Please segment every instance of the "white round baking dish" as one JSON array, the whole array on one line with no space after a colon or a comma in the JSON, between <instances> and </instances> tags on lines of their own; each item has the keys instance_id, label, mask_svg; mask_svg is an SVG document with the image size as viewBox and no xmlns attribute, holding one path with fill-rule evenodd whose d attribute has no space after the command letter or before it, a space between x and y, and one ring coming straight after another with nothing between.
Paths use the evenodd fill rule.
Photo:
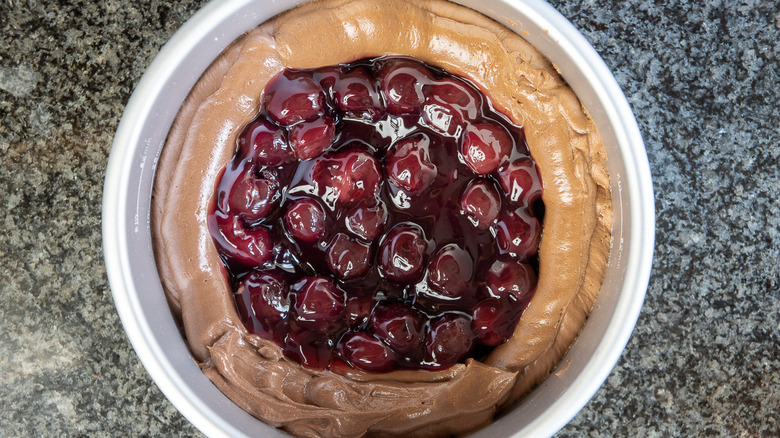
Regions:
<instances>
[{"instance_id":1,"label":"white round baking dish","mask_svg":"<svg viewBox=\"0 0 780 438\"><path fill-rule=\"evenodd\" d=\"M156 163L176 113L194 83L222 49L247 30L302 2L291 0L221 0L210 3L190 19L162 49L148 69L128 103L114 139L105 180L103 204L103 243L107 270L117 310L134 349L158 387L184 416L207 436L288 436L247 414L227 398L201 373L191 356L167 306L153 256L149 217L151 192ZM522 35L553 62L587 108L597 126L607 151L614 210L613 246L603 286L587 324L560 366L566 370L552 375L524 399L517 408L473 435L480 437L511 436L550 436L561 428L587 403L609 374L630 337L642 305L649 277L654 243L654 206L649 166L641 136L628 103L607 66L579 32L552 7L540 0L463 0L458 2L490 17Z\"/></svg>"}]
</instances>

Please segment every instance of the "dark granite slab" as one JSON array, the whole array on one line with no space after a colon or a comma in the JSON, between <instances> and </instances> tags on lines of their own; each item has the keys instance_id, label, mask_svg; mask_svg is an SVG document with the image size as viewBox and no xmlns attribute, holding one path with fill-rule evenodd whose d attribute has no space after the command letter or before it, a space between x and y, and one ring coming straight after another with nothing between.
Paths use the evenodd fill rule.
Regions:
<instances>
[{"instance_id":1,"label":"dark granite slab","mask_svg":"<svg viewBox=\"0 0 780 438\"><path fill-rule=\"evenodd\" d=\"M773 1L554 1L554 5L580 29L610 66L633 107L646 142L654 180L658 224L654 268L643 313L625 353L604 386L559 436L780 436L780 120L780 3ZM7 0L0 3L0 199L2 208L0 252L0 436L198 435L196 431L166 400L148 377L127 341L113 306L103 265L100 230L102 184L112 136L133 87L163 43L203 2L170 2L27 2Z\"/></svg>"}]
</instances>

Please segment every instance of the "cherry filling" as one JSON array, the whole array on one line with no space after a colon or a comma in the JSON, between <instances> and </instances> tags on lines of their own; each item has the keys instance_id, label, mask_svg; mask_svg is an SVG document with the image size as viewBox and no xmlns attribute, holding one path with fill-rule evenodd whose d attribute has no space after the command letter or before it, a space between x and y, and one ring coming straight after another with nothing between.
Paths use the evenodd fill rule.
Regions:
<instances>
[{"instance_id":1,"label":"cherry filling","mask_svg":"<svg viewBox=\"0 0 780 438\"><path fill-rule=\"evenodd\" d=\"M507 341L536 289L539 241L543 214L541 181L521 129L494 108L486 97L471 82L409 58L383 57L312 70L285 70L270 81L265 89L259 114L240 132L235 155L222 174L208 222L216 247L229 273L238 312L248 331L281 345L287 357L309 367L321 369L349 366L378 373L398 369L443 369L471 357L483 357L493 347Z\"/></svg>"}]
</instances>

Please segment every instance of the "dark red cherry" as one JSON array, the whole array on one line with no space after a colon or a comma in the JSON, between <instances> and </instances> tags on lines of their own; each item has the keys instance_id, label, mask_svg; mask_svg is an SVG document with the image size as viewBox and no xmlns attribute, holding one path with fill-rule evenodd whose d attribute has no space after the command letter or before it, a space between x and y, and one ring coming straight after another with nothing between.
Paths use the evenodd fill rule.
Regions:
<instances>
[{"instance_id":1,"label":"dark red cherry","mask_svg":"<svg viewBox=\"0 0 780 438\"><path fill-rule=\"evenodd\" d=\"M303 198L294 202L288 209L285 215L285 223L290 233L297 239L304 242L312 243L317 241L323 236L325 229L325 211L316 200L309 198Z\"/></svg>"},{"instance_id":2,"label":"dark red cherry","mask_svg":"<svg viewBox=\"0 0 780 438\"><path fill-rule=\"evenodd\" d=\"M385 237L380 247L378 258L380 271L385 277L397 282L412 283L418 280L423 273L428 244L421 229L418 225L410 223L402 223L395 226Z\"/></svg>"},{"instance_id":3,"label":"dark red cherry","mask_svg":"<svg viewBox=\"0 0 780 438\"><path fill-rule=\"evenodd\" d=\"M507 160L513 148L513 142L507 131L498 124L491 122L468 124L461 139L460 149L464 162L477 174L486 175L498 169L501 164Z\"/></svg>"},{"instance_id":4,"label":"dark red cherry","mask_svg":"<svg viewBox=\"0 0 780 438\"><path fill-rule=\"evenodd\" d=\"M483 345L492 346L500 345L508 340L512 336L517 320L515 317L520 310L519 306L515 303L502 302L494 298L489 298L479 303L472 311L472 328L479 340Z\"/></svg>"},{"instance_id":5,"label":"dark red cherry","mask_svg":"<svg viewBox=\"0 0 780 438\"><path fill-rule=\"evenodd\" d=\"M314 369L326 369L330 364L333 352L329 338L317 332L313 332L305 329L291 330L285 337L283 350L285 355L303 366Z\"/></svg>"},{"instance_id":6,"label":"dark red cherry","mask_svg":"<svg viewBox=\"0 0 780 438\"><path fill-rule=\"evenodd\" d=\"M276 173L270 170L263 170L258 178L250 170L242 173L232 187L229 196L228 203L231 214L236 215L248 223L254 223L266 217L276 206L281 196L279 188L280 186Z\"/></svg>"},{"instance_id":7,"label":"dark red cherry","mask_svg":"<svg viewBox=\"0 0 780 438\"><path fill-rule=\"evenodd\" d=\"M469 289L469 284L473 275L473 262L468 252L459 247L455 244L449 244L442 247L433 257L428 267L428 282L432 289L441 297L448 299L457 299L464 295Z\"/></svg>"},{"instance_id":8,"label":"dark red cherry","mask_svg":"<svg viewBox=\"0 0 780 438\"><path fill-rule=\"evenodd\" d=\"M315 82L319 83L327 96L332 96L335 84L341 79L344 74L344 68L340 65L333 66L329 66L321 67L312 71L312 76Z\"/></svg>"},{"instance_id":9,"label":"dark red cherry","mask_svg":"<svg viewBox=\"0 0 780 438\"><path fill-rule=\"evenodd\" d=\"M357 149L351 149L331 155L327 154L317 161L313 167L312 174L312 179L316 185L319 194L328 205L334 208L337 203L357 203L364 200L374 203L380 189L381 175L378 161L372 155L365 151Z\"/></svg>"},{"instance_id":10,"label":"dark red cherry","mask_svg":"<svg viewBox=\"0 0 780 438\"><path fill-rule=\"evenodd\" d=\"M437 175L437 166L433 164L429 153L430 139L426 134L417 134L398 141L391 148L385 158L385 167L390 182L411 194L416 194L426 189L435 179Z\"/></svg>"},{"instance_id":11,"label":"dark red cherry","mask_svg":"<svg viewBox=\"0 0 780 438\"><path fill-rule=\"evenodd\" d=\"M505 211L500 215L496 224L496 239L498 247L500 251L520 260L525 260L535 255L538 251L538 246L541 227L536 217L531 214L528 209L521 207L514 211Z\"/></svg>"},{"instance_id":12,"label":"dark red cherry","mask_svg":"<svg viewBox=\"0 0 780 438\"><path fill-rule=\"evenodd\" d=\"M295 299L293 308L296 322L300 327L320 333L332 333L343 325L346 308L346 294L335 285L328 277L305 277L293 286Z\"/></svg>"},{"instance_id":13,"label":"dark red cherry","mask_svg":"<svg viewBox=\"0 0 780 438\"><path fill-rule=\"evenodd\" d=\"M433 79L430 70L424 65L414 60L402 58L387 60L379 69L377 75L380 82L380 89L385 101L387 112L394 115L419 114L424 100L422 87Z\"/></svg>"},{"instance_id":14,"label":"dark red cherry","mask_svg":"<svg viewBox=\"0 0 780 438\"><path fill-rule=\"evenodd\" d=\"M238 138L239 155L248 158L251 162L261 166L279 166L285 163L291 162L295 157L287 141L285 130L270 122L263 117L259 117L254 120L245 126Z\"/></svg>"},{"instance_id":15,"label":"dark red cherry","mask_svg":"<svg viewBox=\"0 0 780 438\"><path fill-rule=\"evenodd\" d=\"M285 70L270 80L265 89L262 103L269 117L278 123L289 126L302 121L313 119L323 114L326 100L325 92L319 84L315 81L310 73L289 70Z\"/></svg>"},{"instance_id":16,"label":"dark red cherry","mask_svg":"<svg viewBox=\"0 0 780 438\"><path fill-rule=\"evenodd\" d=\"M250 228L246 227L244 223L238 216L220 214L214 214L216 230L212 230L211 234L214 238L222 255L228 259L231 263L235 263L243 267L249 267L262 266L269 262L273 259L273 242L267 230L261 226Z\"/></svg>"},{"instance_id":17,"label":"dark red cherry","mask_svg":"<svg viewBox=\"0 0 780 438\"><path fill-rule=\"evenodd\" d=\"M337 233L328 245L327 256L328 265L333 273L345 280L351 279L362 275L366 273L370 266L370 262L371 250L370 245L360 242L343 233Z\"/></svg>"},{"instance_id":18,"label":"dark red cherry","mask_svg":"<svg viewBox=\"0 0 780 438\"><path fill-rule=\"evenodd\" d=\"M334 83L333 90L333 94L336 106L347 116L373 122L377 121L384 115L385 111L375 81L364 67L359 67L343 75Z\"/></svg>"},{"instance_id":19,"label":"dark red cherry","mask_svg":"<svg viewBox=\"0 0 780 438\"><path fill-rule=\"evenodd\" d=\"M464 191L461 199L460 206L463 212L468 216L478 229L485 230L489 228L497 218L500 211L501 203L500 196L493 182L483 179L476 179L471 181Z\"/></svg>"},{"instance_id":20,"label":"dark red cherry","mask_svg":"<svg viewBox=\"0 0 780 438\"><path fill-rule=\"evenodd\" d=\"M442 78L426 86L424 90L429 102L434 102L451 106L457 110L465 120L476 120L480 112L482 104L482 98L478 90L463 80L452 78Z\"/></svg>"},{"instance_id":21,"label":"dark red cherry","mask_svg":"<svg viewBox=\"0 0 780 438\"><path fill-rule=\"evenodd\" d=\"M497 259L490 267L485 276L485 283L490 294L495 297L500 298L506 297L512 295L516 301L522 301L530 297L536 287L537 279L532 267L530 265L517 261L509 259Z\"/></svg>"},{"instance_id":22,"label":"dark red cherry","mask_svg":"<svg viewBox=\"0 0 780 438\"><path fill-rule=\"evenodd\" d=\"M498 179L506 195L510 202L524 206L528 206L542 196L542 185L534 162L529 158L520 158L498 171Z\"/></svg>"},{"instance_id":23,"label":"dark red cherry","mask_svg":"<svg viewBox=\"0 0 780 438\"><path fill-rule=\"evenodd\" d=\"M419 312L397 301L397 303L378 305L371 314L370 323L371 329L376 336L385 341L395 352L404 354L420 348L423 340L425 317Z\"/></svg>"},{"instance_id":24,"label":"dark red cherry","mask_svg":"<svg viewBox=\"0 0 780 438\"><path fill-rule=\"evenodd\" d=\"M482 102L478 92L465 82L450 78L443 78L424 86L423 91L425 95L425 103L422 111L423 121L441 133L456 136L460 134L465 125L478 117Z\"/></svg>"},{"instance_id":25,"label":"dark red cherry","mask_svg":"<svg viewBox=\"0 0 780 438\"><path fill-rule=\"evenodd\" d=\"M475 336L471 328L471 322L469 318L463 315L455 313L446 313L433 322L425 339L426 359L426 364L434 368L439 367L448 367L466 358L473 348Z\"/></svg>"},{"instance_id":26,"label":"dark red cherry","mask_svg":"<svg viewBox=\"0 0 780 438\"><path fill-rule=\"evenodd\" d=\"M347 203L354 203L366 199L375 198L378 194L382 177L378 161L370 154L364 151L354 150L339 154L340 159L344 160L346 164L344 168L346 178L345 183L340 192L339 201Z\"/></svg>"},{"instance_id":27,"label":"dark red cherry","mask_svg":"<svg viewBox=\"0 0 780 438\"><path fill-rule=\"evenodd\" d=\"M387 217L387 213L383 203L380 202L373 206L369 206L361 205L353 209L348 213L346 221L347 229L359 237L367 241L372 241L376 239L383 229L384 223Z\"/></svg>"},{"instance_id":28,"label":"dark red cherry","mask_svg":"<svg viewBox=\"0 0 780 438\"><path fill-rule=\"evenodd\" d=\"M349 327L356 327L360 326L368 320L374 303L373 295L367 294L351 294L347 299L347 319Z\"/></svg>"},{"instance_id":29,"label":"dark red cherry","mask_svg":"<svg viewBox=\"0 0 780 438\"><path fill-rule=\"evenodd\" d=\"M287 287L283 280L278 276L274 274L257 271L252 271L247 277L245 281L245 291L249 293L251 297L252 308L257 318L271 324L278 322L285 318L289 310L289 300Z\"/></svg>"},{"instance_id":30,"label":"dark red cherry","mask_svg":"<svg viewBox=\"0 0 780 438\"><path fill-rule=\"evenodd\" d=\"M394 352L386 345L377 339L364 332L347 333L341 340L339 347L339 352L343 358L350 362L354 366L367 371L380 372L388 371L394 368L396 364L396 357Z\"/></svg>"},{"instance_id":31,"label":"dark red cherry","mask_svg":"<svg viewBox=\"0 0 780 438\"><path fill-rule=\"evenodd\" d=\"M312 120L301 122L296 124L291 127L289 137L290 145L295 152L297 158L301 160L307 160L312 159L322 154L333 143L336 133L335 124L332 118L328 116L323 116Z\"/></svg>"}]
</instances>

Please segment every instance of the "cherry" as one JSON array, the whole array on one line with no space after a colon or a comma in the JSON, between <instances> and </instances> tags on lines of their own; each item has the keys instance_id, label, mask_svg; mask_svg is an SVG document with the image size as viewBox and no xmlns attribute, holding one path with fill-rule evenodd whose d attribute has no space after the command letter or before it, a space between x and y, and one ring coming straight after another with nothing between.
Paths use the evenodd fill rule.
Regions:
<instances>
[{"instance_id":1,"label":"cherry","mask_svg":"<svg viewBox=\"0 0 780 438\"><path fill-rule=\"evenodd\" d=\"M517 301L522 301L529 297L531 293L535 290L537 279L532 267L524 263L512 260L497 259L490 267L485 277L485 282L488 290L491 295L497 298L502 298L510 295Z\"/></svg>"},{"instance_id":2,"label":"cherry","mask_svg":"<svg viewBox=\"0 0 780 438\"><path fill-rule=\"evenodd\" d=\"M385 159L386 172L390 181L396 186L412 194L418 193L424 190L433 182L437 175L437 166L432 163L429 152L430 140L426 134L417 134L399 141L392 146Z\"/></svg>"},{"instance_id":3,"label":"cherry","mask_svg":"<svg viewBox=\"0 0 780 438\"><path fill-rule=\"evenodd\" d=\"M372 241L376 239L383 228L387 215L386 209L381 201L375 205L370 207L363 205L354 208L347 214L346 225L348 230L357 236L367 241Z\"/></svg>"},{"instance_id":4,"label":"cherry","mask_svg":"<svg viewBox=\"0 0 780 438\"><path fill-rule=\"evenodd\" d=\"M273 259L273 242L267 230L261 226L251 228L246 227L242 219L237 216L222 214L214 214L214 226L210 226L211 234L214 238L222 255L232 263L236 263L245 268L265 265Z\"/></svg>"},{"instance_id":5,"label":"cherry","mask_svg":"<svg viewBox=\"0 0 780 438\"><path fill-rule=\"evenodd\" d=\"M472 328L481 343L488 346L495 346L506 342L513 333L517 321L516 316L518 312L517 307L507 303L494 298L488 298L477 305L472 312Z\"/></svg>"},{"instance_id":6,"label":"cherry","mask_svg":"<svg viewBox=\"0 0 780 438\"><path fill-rule=\"evenodd\" d=\"M425 339L426 359L425 364L432 368L448 367L464 359L471 351L474 346L474 340L475 336L471 328L471 322L469 318L457 313L446 313L432 323Z\"/></svg>"},{"instance_id":7,"label":"cherry","mask_svg":"<svg viewBox=\"0 0 780 438\"><path fill-rule=\"evenodd\" d=\"M513 141L507 131L497 123L488 122L470 124L466 127L465 132L461 138L460 149L464 162L477 174L486 175L496 170L507 159L514 145Z\"/></svg>"},{"instance_id":8,"label":"cherry","mask_svg":"<svg viewBox=\"0 0 780 438\"><path fill-rule=\"evenodd\" d=\"M375 82L365 67L359 67L342 76L334 83L333 90L333 94L336 106L348 116L355 118L373 122L377 121L384 115L385 111L382 104L380 95Z\"/></svg>"},{"instance_id":9,"label":"cherry","mask_svg":"<svg viewBox=\"0 0 780 438\"><path fill-rule=\"evenodd\" d=\"M344 75L344 67L340 65L335 65L333 66L328 66L319 68L312 71L312 77L322 88L327 96L332 96L335 85L339 82Z\"/></svg>"},{"instance_id":10,"label":"cherry","mask_svg":"<svg viewBox=\"0 0 780 438\"><path fill-rule=\"evenodd\" d=\"M313 119L323 114L326 103L326 95L321 86L313 79L312 75L304 72L289 70L285 70L270 80L265 89L262 100L262 104L270 118L280 124L289 126L299 122Z\"/></svg>"},{"instance_id":11,"label":"cherry","mask_svg":"<svg viewBox=\"0 0 780 438\"><path fill-rule=\"evenodd\" d=\"M452 299L457 299L464 295L468 290L473 273L473 263L470 254L455 244L448 244L439 249L432 259L428 267L428 283L438 294L437 298Z\"/></svg>"},{"instance_id":12,"label":"cherry","mask_svg":"<svg viewBox=\"0 0 780 438\"><path fill-rule=\"evenodd\" d=\"M406 58L395 58L388 60L382 64L378 71L377 76L380 82L380 89L385 101L387 112L394 115L419 114L424 100L422 87L433 79L431 72L426 66L414 60Z\"/></svg>"},{"instance_id":13,"label":"cherry","mask_svg":"<svg viewBox=\"0 0 780 438\"><path fill-rule=\"evenodd\" d=\"M423 231L418 225L411 223L402 223L397 225L386 235L379 249L379 265L380 271L385 277L397 282L408 283L413 283L420 277L423 272L425 256L427 252L428 243L425 239Z\"/></svg>"},{"instance_id":14,"label":"cherry","mask_svg":"<svg viewBox=\"0 0 780 438\"><path fill-rule=\"evenodd\" d=\"M478 229L485 230L489 228L497 218L501 207L501 203L498 191L493 183L488 180L480 179L476 179L471 181L464 191L460 204L461 209L471 220Z\"/></svg>"},{"instance_id":15,"label":"cherry","mask_svg":"<svg viewBox=\"0 0 780 438\"><path fill-rule=\"evenodd\" d=\"M349 327L358 327L367 321L371 313L372 308L374 304L373 295L350 294L346 303L347 309L346 313Z\"/></svg>"},{"instance_id":16,"label":"cherry","mask_svg":"<svg viewBox=\"0 0 780 438\"><path fill-rule=\"evenodd\" d=\"M301 160L307 160L312 159L322 154L333 142L335 138L335 123L331 117L327 116L323 116L312 120L298 123L291 127L289 136L290 145L295 152L297 158Z\"/></svg>"},{"instance_id":17,"label":"cherry","mask_svg":"<svg viewBox=\"0 0 780 438\"><path fill-rule=\"evenodd\" d=\"M529 210L521 207L514 211L505 211L500 214L496 227L496 239L499 250L521 260L527 259L538 253L538 244L541 227L536 217L530 214Z\"/></svg>"},{"instance_id":18,"label":"cherry","mask_svg":"<svg viewBox=\"0 0 780 438\"><path fill-rule=\"evenodd\" d=\"M312 179L316 185L319 193L327 204L334 209L336 203L357 203L365 199L373 199L378 196L381 180L381 174L378 161L372 155L365 151L356 149L351 149L331 155L326 154L315 163L312 172Z\"/></svg>"},{"instance_id":19,"label":"cherry","mask_svg":"<svg viewBox=\"0 0 780 438\"><path fill-rule=\"evenodd\" d=\"M419 349L422 345L425 318L421 313L399 302L388 304L378 305L374 310L371 315L369 324L374 334L388 344L397 353L407 353Z\"/></svg>"},{"instance_id":20,"label":"cherry","mask_svg":"<svg viewBox=\"0 0 780 438\"><path fill-rule=\"evenodd\" d=\"M303 198L296 201L290 206L285 215L285 223L290 233L297 239L304 242L312 243L317 241L323 236L325 229L325 212L316 200L309 198Z\"/></svg>"},{"instance_id":21,"label":"cherry","mask_svg":"<svg viewBox=\"0 0 780 438\"><path fill-rule=\"evenodd\" d=\"M344 169L346 177L344 186L341 189L339 201L344 202L356 202L368 198L373 198L377 196L380 188L381 176L380 166L377 160L370 154L364 151L357 151L353 150L340 154L346 162Z\"/></svg>"},{"instance_id":22,"label":"cherry","mask_svg":"<svg viewBox=\"0 0 780 438\"><path fill-rule=\"evenodd\" d=\"M339 329L342 325L346 309L346 294L342 291L329 279L325 277L305 277L293 286L294 292L294 303L293 307L296 323L301 327L318 333L332 333Z\"/></svg>"},{"instance_id":23,"label":"cherry","mask_svg":"<svg viewBox=\"0 0 780 438\"><path fill-rule=\"evenodd\" d=\"M289 310L289 300L287 287L283 280L277 275L258 271L252 271L244 281L245 291L249 293L251 297L252 309L258 318L270 324L276 323L285 318Z\"/></svg>"},{"instance_id":24,"label":"cherry","mask_svg":"<svg viewBox=\"0 0 780 438\"><path fill-rule=\"evenodd\" d=\"M327 256L328 264L332 272L345 280L351 279L365 274L370 266L370 261L371 249L369 245L357 241L343 233L337 233L328 246Z\"/></svg>"},{"instance_id":25,"label":"cherry","mask_svg":"<svg viewBox=\"0 0 780 438\"><path fill-rule=\"evenodd\" d=\"M364 332L353 332L345 335L342 339L339 346L339 352L343 358L350 362L352 365L368 371L381 372L388 371L394 368L396 363L395 353L387 346L377 339Z\"/></svg>"},{"instance_id":26,"label":"cherry","mask_svg":"<svg viewBox=\"0 0 780 438\"><path fill-rule=\"evenodd\" d=\"M262 166L279 166L294 160L294 155L287 141L285 130L270 122L263 117L259 117L247 124L240 134L237 140L240 157L246 157L252 162Z\"/></svg>"},{"instance_id":27,"label":"cherry","mask_svg":"<svg viewBox=\"0 0 780 438\"><path fill-rule=\"evenodd\" d=\"M331 361L333 354L329 339L318 333L304 330L292 330L285 336L283 351L286 356L306 367L314 369L324 369L328 367Z\"/></svg>"},{"instance_id":28,"label":"cherry","mask_svg":"<svg viewBox=\"0 0 780 438\"><path fill-rule=\"evenodd\" d=\"M528 206L542 196L542 185L535 164L531 159L526 157L516 160L498 171L498 179L510 202L524 206Z\"/></svg>"},{"instance_id":29,"label":"cherry","mask_svg":"<svg viewBox=\"0 0 780 438\"><path fill-rule=\"evenodd\" d=\"M229 209L232 214L236 215L248 223L254 223L266 217L276 206L281 196L279 189L280 185L275 172L266 169L262 171L260 177L255 177L250 166L249 171L239 173L239 178L231 188L228 200Z\"/></svg>"},{"instance_id":30,"label":"cherry","mask_svg":"<svg viewBox=\"0 0 780 438\"><path fill-rule=\"evenodd\" d=\"M458 136L466 123L476 119L482 104L482 100L477 90L465 82L452 78L443 78L422 87L425 95L425 103L422 111L423 121L427 124L441 133L453 136Z\"/></svg>"}]
</instances>

